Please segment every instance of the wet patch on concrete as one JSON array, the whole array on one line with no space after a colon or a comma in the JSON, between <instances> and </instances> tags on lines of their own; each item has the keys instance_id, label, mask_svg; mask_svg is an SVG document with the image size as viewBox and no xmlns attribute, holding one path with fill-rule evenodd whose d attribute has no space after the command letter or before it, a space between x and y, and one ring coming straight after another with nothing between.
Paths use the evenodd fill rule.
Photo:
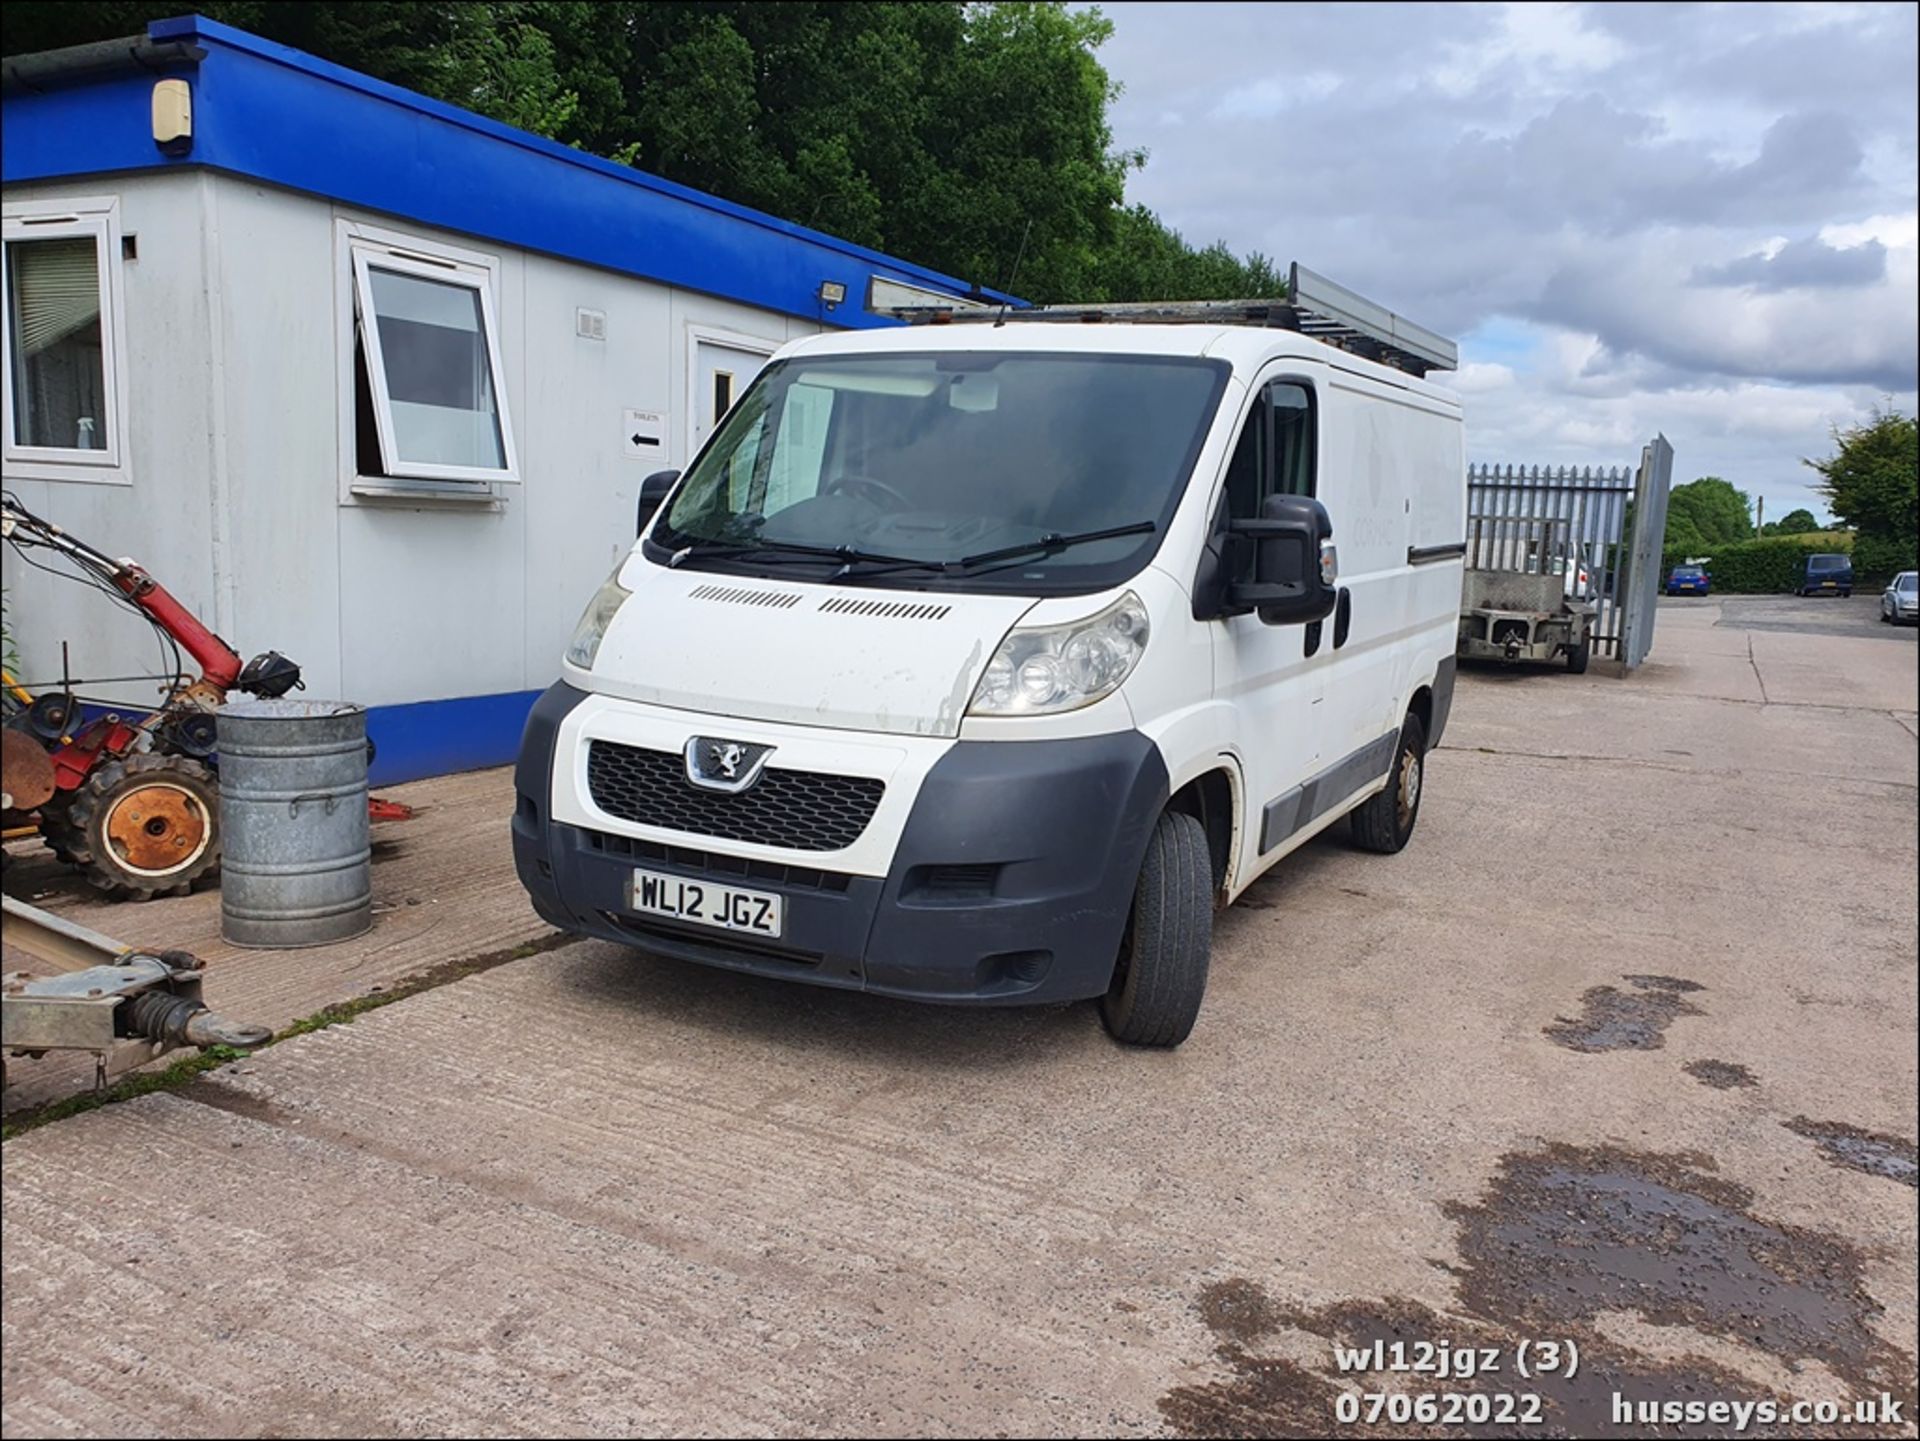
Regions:
<instances>
[{"instance_id":1,"label":"wet patch on concrete","mask_svg":"<svg viewBox=\"0 0 1920 1441\"><path fill-rule=\"evenodd\" d=\"M1196 1301L1199 1314L1220 1341L1214 1353L1224 1377L1168 1391L1159 1408L1180 1435L1490 1436L1518 1434L1515 1424L1415 1425L1339 1425L1335 1407L1343 1393L1394 1391L1466 1396L1532 1392L1541 1398L1541 1416L1528 1435L1727 1435L1728 1426L1615 1425L1612 1401L1763 1400L1769 1390L1701 1355L1655 1358L1602 1331L1604 1317L1621 1313L1765 1352L1794 1370L1815 1359L1859 1395L1887 1390L1912 1403L1913 1361L1882 1342L1871 1324L1881 1309L1864 1290L1862 1253L1837 1236L1758 1218L1750 1191L1713 1175L1706 1157L1554 1145L1507 1157L1480 1201L1445 1208L1458 1230L1458 1312L1445 1315L1408 1300L1346 1301L1311 1309L1288 1307L1247 1278L1210 1285ZM1573 1342L1581 1359L1576 1375L1520 1375L1515 1352L1520 1342ZM1425 1371L1354 1364L1362 1352L1382 1360L1428 1358ZM1787 1435L1754 1424L1745 1436Z\"/></svg>"},{"instance_id":2,"label":"wet patch on concrete","mask_svg":"<svg viewBox=\"0 0 1920 1441\"><path fill-rule=\"evenodd\" d=\"M1914 1142L1838 1122L1817 1122L1803 1116L1781 1123L1795 1133L1813 1141L1832 1165L1892 1180L1920 1190L1920 1154Z\"/></svg>"},{"instance_id":3,"label":"wet patch on concrete","mask_svg":"<svg viewBox=\"0 0 1920 1441\"><path fill-rule=\"evenodd\" d=\"M1206 1285L1199 1294L1198 1309L1202 1320L1214 1333L1229 1341L1243 1343L1256 1342L1271 1334L1279 1324L1279 1313L1260 1286L1242 1277Z\"/></svg>"},{"instance_id":4,"label":"wet patch on concrete","mask_svg":"<svg viewBox=\"0 0 1920 1441\"><path fill-rule=\"evenodd\" d=\"M1705 1085L1717 1089L1747 1088L1757 1086L1757 1078L1743 1065L1716 1060L1704 1059L1689 1063L1682 1068L1686 1073Z\"/></svg>"},{"instance_id":5,"label":"wet patch on concrete","mask_svg":"<svg viewBox=\"0 0 1920 1441\"><path fill-rule=\"evenodd\" d=\"M1588 1053L1622 1050L1649 1050L1663 1048L1665 1030L1676 1018L1706 1014L1684 996L1704 989L1699 984L1678 978L1652 975L1633 975L1624 977L1634 989L1626 992L1610 985L1590 988L1582 996L1583 1013L1578 1017L1560 1017L1543 1031L1550 1039L1571 1050Z\"/></svg>"},{"instance_id":6,"label":"wet patch on concrete","mask_svg":"<svg viewBox=\"0 0 1920 1441\"><path fill-rule=\"evenodd\" d=\"M1476 1204L1449 1206L1470 1271L1459 1284L1465 1309L1542 1334L1591 1322L1605 1310L1632 1310L1653 1324L1685 1326L1764 1350L1790 1362L1813 1357L1863 1387L1874 1374L1897 1374L1870 1323L1881 1309L1865 1291L1863 1255L1838 1236L1759 1219L1751 1213L1752 1191L1709 1174L1713 1162L1703 1157L1551 1145L1537 1153L1508 1156L1486 1197Z\"/></svg>"}]
</instances>

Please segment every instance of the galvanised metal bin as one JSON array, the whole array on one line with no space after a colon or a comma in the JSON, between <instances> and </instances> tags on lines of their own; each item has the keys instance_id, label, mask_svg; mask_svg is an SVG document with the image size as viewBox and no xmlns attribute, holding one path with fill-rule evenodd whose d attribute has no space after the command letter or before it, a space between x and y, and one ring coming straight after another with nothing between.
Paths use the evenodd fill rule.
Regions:
<instances>
[{"instance_id":1,"label":"galvanised metal bin","mask_svg":"<svg viewBox=\"0 0 1920 1441\"><path fill-rule=\"evenodd\" d=\"M222 935L231 944L260 948L294 948L334 942L364 933L372 926L372 911L365 710L348 702L248 698L224 705L217 714L222 856Z\"/></svg>"}]
</instances>

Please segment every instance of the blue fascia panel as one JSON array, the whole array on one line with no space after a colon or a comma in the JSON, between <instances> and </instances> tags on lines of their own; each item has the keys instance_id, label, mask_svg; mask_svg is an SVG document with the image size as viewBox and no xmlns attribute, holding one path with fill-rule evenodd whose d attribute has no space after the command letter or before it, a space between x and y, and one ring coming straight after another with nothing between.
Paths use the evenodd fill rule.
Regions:
<instances>
[{"instance_id":1,"label":"blue fascia panel","mask_svg":"<svg viewBox=\"0 0 1920 1441\"><path fill-rule=\"evenodd\" d=\"M370 784L376 787L435 776L511 764L517 755L527 715L542 691L525 691L371 707L367 714L367 731L376 748L369 774Z\"/></svg>"},{"instance_id":2,"label":"blue fascia panel","mask_svg":"<svg viewBox=\"0 0 1920 1441\"><path fill-rule=\"evenodd\" d=\"M1021 303L994 291L971 292L966 283L529 134L203 18L190 16L151 24L152 40L192 40L207 52L194 72L194 149L179 159L161 155L149 136L150 75L130 75L6 98L0 178L10 183L92 174L205 166L412 221L739 301L818 322L857 328L894 323L864 310L867 285L876 276L993 302ZM846 285L847 301L828 312L817 297L825 280Z\"/></svg>"},{"instance_id":3,"label":"blue fascia panel","mask_svg":"<svg viewBox=\"0 0 1920 1441\"><path fill-rule=\"evenodd\" d=\"M511 764L516 758L527 715L542 691L527 691L368 707L367 730L376 750L369 772L369 783L376 788L436 776ZM113 715L136 725L153 714L151 708L81 701L75 733L96 720Z\"/></svg>"}]
</instances>

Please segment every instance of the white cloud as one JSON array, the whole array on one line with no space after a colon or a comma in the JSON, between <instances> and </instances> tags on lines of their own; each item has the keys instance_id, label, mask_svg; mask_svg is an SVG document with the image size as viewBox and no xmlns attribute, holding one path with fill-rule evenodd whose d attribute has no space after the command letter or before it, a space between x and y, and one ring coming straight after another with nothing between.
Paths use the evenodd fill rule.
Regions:
<instances>
[{"instance_id":1,"label":"white cloud","mask_svg":"<svg viewBox=\"0 0 1920 1441\"><path fill-rule=\"evenodd\" d=\"M1909 251L1907 264L1912 265L1912 253L1920 246L1920 211L1909 211L1903 214L1873 216L1861 221L1823 225L1817 233L1820 240L1831 246L1844 249L1877 242L1891 251Z\"/></svg>"},{"instance_id":2,"label":"white cloud","mask_svg":"<svg viewBox=\"0 0 1920 1441\"><path fill-rule=\"evenodd\" d=\"M1718 472L1751 492L1820 508L1800 457L1828 453L1830 426L1857 422L1884 398L1913 409L1920 314L1915 6L1217 5L1187 3L1110 6L1116 34L1100 57L1126 89L1112 116L1118 145L1145 145L1153 159L1128 190L1190 238L1306 263L1424 323L1465 338L1458 387L1467 399L1473 454L1488 461L1630 463L1656 428L1673 440L1683 477ZM1156 122L1170 110L1190 119L1173 128Z\"/></svg>"},{"instance_id":3,"label":"white cloud","mask_svg":"<svg viewBox=\"0 0 1920 1441\"><path fill-rule=\"evenodd\" d=\"M1430 75L1438 90L1450 95L1466 95L1508 71L1518 72L1530 85L1560 75L1589 75L1608 70L1627 54L1627 47L1617 36L1588 26L1583 6L1546 0L1522 0L1502 6L1493 36L1446 45L1443 60Z\"/></svg>"}]
</instances>

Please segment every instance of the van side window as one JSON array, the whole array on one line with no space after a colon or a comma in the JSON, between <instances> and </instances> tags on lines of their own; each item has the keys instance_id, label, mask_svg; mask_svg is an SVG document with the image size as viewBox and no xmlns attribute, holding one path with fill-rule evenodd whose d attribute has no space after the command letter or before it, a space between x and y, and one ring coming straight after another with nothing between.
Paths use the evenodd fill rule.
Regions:
<instances>
[{"instance_id":1,"label":"van side window","mask_svg":"<svg viewBox=\"0 0 1920 1441\"><path fill-rule=\"evenodd\" d=\"M1266 394L1264 390L1255 400L1229 462L1225 485L1225 498L1229 516L1234 519L1249 519L1258 517L1260 505L1268 491L1268 461L1270 430Z\"/></svg>"},{"instance_id":2,"label":"van side window","mask_svg":"<svg viewBox=\"0 0 1920 1441\"><path fill-rule=\"evenodd\" d=\"M1275 382L1265 389L1272 425L1272 445L1274 477L1271 493L1311 497L1316 495L1315 434L1312 391L1307 386L1290 382Z\"/></svg>"},{"instance_id":3,"label":"van side window","mask_svg":"<svg viewBox=\"0 0 1920 1441\"><path fill-rule=\"evenodd\" d=\"M1258 519L1264 499L1276 493L1313 497L1316 489L1314 412L1312 388L1299 382L1279 381L1266 385L1255 399L1227 467L1223 497L1226 515L1233 520ZM1228 548L1225 559L1229 578L1242 581L1251 577L1252 546L1236 543Z\"/></svg>"}]
</instances>

